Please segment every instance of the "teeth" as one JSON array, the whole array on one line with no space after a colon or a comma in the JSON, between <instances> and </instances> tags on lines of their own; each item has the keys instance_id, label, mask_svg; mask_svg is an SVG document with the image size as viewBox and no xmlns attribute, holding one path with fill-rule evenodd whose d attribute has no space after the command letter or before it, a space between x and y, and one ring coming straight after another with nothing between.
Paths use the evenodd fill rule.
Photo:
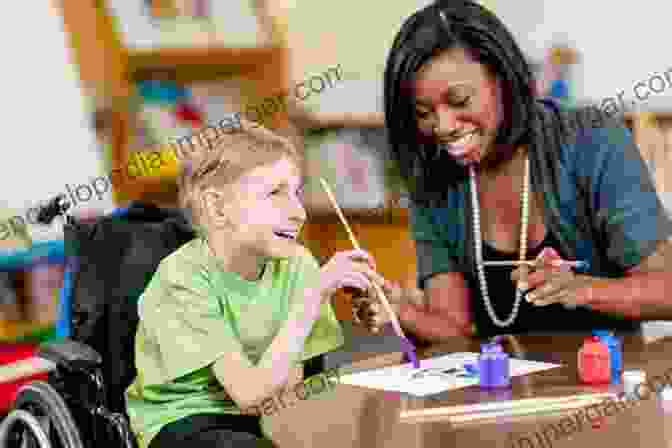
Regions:
<instances>
[{"instance_id":1,"label":"teeth","mask_svg":"<svg viewBox=\"0 0 672 448\"><path fill-rule=\"evenodd\" d=\"M446 151L454 155L459 156L465 153L465 146L469 144L477 133L476 131L473 131L468 134L462 137L458 140L454 142L450 143L443 143L442 146Z\"/></svg>"},{"instance_id":2,"label":"teeth","mask_svg":"<svg viewBox=\"0 0 672 448\"><path fill-rule=\"evenodd\" d=\"M463 137L453 144L455 146L461 146L465 145L470 142L475 133L473 132Z\"/></svg>"},{"instance_id":3,"label":"teeth","mask_svg":"<svg viewBox=\"0 0 672 448\"><path fill-rule=\"evenodd\" d=\"M470 143L476 132L474 131L464 136L458 140L448 145L452 150L458 150L460 149L469 143Z\"/></svg>"}]
</instances>

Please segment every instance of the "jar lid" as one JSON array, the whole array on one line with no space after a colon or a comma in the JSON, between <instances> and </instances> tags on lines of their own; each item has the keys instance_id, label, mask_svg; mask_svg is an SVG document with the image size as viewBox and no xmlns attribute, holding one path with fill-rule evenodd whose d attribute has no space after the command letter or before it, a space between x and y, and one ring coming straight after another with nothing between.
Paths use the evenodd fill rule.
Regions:
<instances>
[{"instance_id":1,"label":"jar lid","mask_svg":"<svg viewBox=\"0 0 672 448\"><path fill-rule=\"evenodd\" d=\"M487 353L491 351L491 344L489 343L483 343L480 345L481 349L481 353Z\"/></svg>"},{"instance_id":2,"label":"jar lid","mask_svg":"<svg viewBox=\"0 0 672 448\"><path fill-rule=\"evenodd\" d=\"M660 393L660 396L661 400L666 401L672 403L672 387L667 387L663 388Z\"/></svg>"},{"instance_id":3,"label":"jar lid","mask_svg":"<svg viewBox=\"0 0 672 448\"><path fill-rule=\"evenodd\" d=\"M646 372L640 369L634 369L632 370L627 370L623 371L622 376L624 383L641 383L646 381Z\"/></svg>"}]
</instances>

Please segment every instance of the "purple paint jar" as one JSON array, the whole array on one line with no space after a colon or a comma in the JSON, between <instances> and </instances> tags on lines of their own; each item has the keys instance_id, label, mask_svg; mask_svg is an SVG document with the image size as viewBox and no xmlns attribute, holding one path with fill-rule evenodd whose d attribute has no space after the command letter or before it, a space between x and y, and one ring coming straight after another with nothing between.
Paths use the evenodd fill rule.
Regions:
<instances>
[{"instance_id":1,"label":"purple paint jar","mask_svg":"<svg viewBox=\"0 0 672 448\"><path fill-rule=\"evenodd\" d=\"M509 355L505 353L500 343L488 343L481 345L481 353L479 357L479 370L480 386L484 388L505 388L510 387L511 383L510 378L510 364Z\"/></svg>"},{"instance_id":2,"label":"purple paint jar","mask_svg":"<svg viewBox=\"0 0 672 448\"><path fill-rule=\"evenodd\" d=\"M487 385L490 383L489 378L490 363L492 350L492 343L485 343L481 345L481 352L478 359L479 382L482 387L488 387Z\"/></svg>"}]
</instances>

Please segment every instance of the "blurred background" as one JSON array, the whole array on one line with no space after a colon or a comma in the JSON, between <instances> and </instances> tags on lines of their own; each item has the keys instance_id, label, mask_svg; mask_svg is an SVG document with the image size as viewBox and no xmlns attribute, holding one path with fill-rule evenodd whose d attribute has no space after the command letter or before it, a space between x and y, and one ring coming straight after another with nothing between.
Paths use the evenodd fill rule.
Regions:
<instances>
[{"instance_id":1,"label":"blurred background","mask_svg":"<svg viewBox=\"0 0 672 448\"><path fill-rule=\"evenodd\" d=\"M175 174L180 170L169 143L238 113L263 115L263 124L292 139L306 155L307 173L330 180L361 244L376 257L382 275L403 283L415 282L415 251L410 239L403 191L390 167L382 121L382 76L387 52L404 18L430 2L415 0L360 1L282 0L35 0L15 3L1 16L5 60L1 75L4 82L6 135L0 174L0 266L0 340L43 339L53 335L64 263L54 249L63 238L60 222L47 226L35 224L35 207L61 193L71 199L77 216L98 216L137 199L168 206L176 206ZM665 45L672 5L668 0L643 0L636 2L560 0L483 0L484 5L494 11L510 28L538 73L538 91L572 105L594 103L601 109L617 107L625 124L631 128L658 184L662 200L670 207L672 157L672 62ZM319 189L309 188L307 199L309 221L302 238L321 261L350 246L347 235ZM641 81L646 99L636 98L632 88ZM348 320L348 308L337 302L337 315ZM288 105L300 90L299 102Z\"/></svg>"}]
</instances>

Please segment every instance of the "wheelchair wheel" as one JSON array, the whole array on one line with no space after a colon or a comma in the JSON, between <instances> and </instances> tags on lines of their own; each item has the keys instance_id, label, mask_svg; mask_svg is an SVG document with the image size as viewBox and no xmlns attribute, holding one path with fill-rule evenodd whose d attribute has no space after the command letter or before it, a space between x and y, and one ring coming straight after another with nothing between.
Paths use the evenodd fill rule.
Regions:
<instances>
[{"instance_id":1,"label":"wheelchair wheel","mask_svg":"<svg viewBox=\"0 0 672 448\"><path fill-rule=\"evenodd\" d=\"M84 448L75 420L62 397L50 384L42 381L34 381L24 386L19 390L12 409L27 411L39 421L48 437L53 448Z\"/></svg>"},{"instance_id":2,"label":"wheelchair wheel","mask_svg":"<svg viewBox=\"0 0 672 448\"><path fill-rule=\"evenodd\" d=\"M5 448L51 448L52 446L46 433L43 427L36 417L24 410L14 410L4 419L0 425L0 447Z\"/></svg>"}]
</instances>

